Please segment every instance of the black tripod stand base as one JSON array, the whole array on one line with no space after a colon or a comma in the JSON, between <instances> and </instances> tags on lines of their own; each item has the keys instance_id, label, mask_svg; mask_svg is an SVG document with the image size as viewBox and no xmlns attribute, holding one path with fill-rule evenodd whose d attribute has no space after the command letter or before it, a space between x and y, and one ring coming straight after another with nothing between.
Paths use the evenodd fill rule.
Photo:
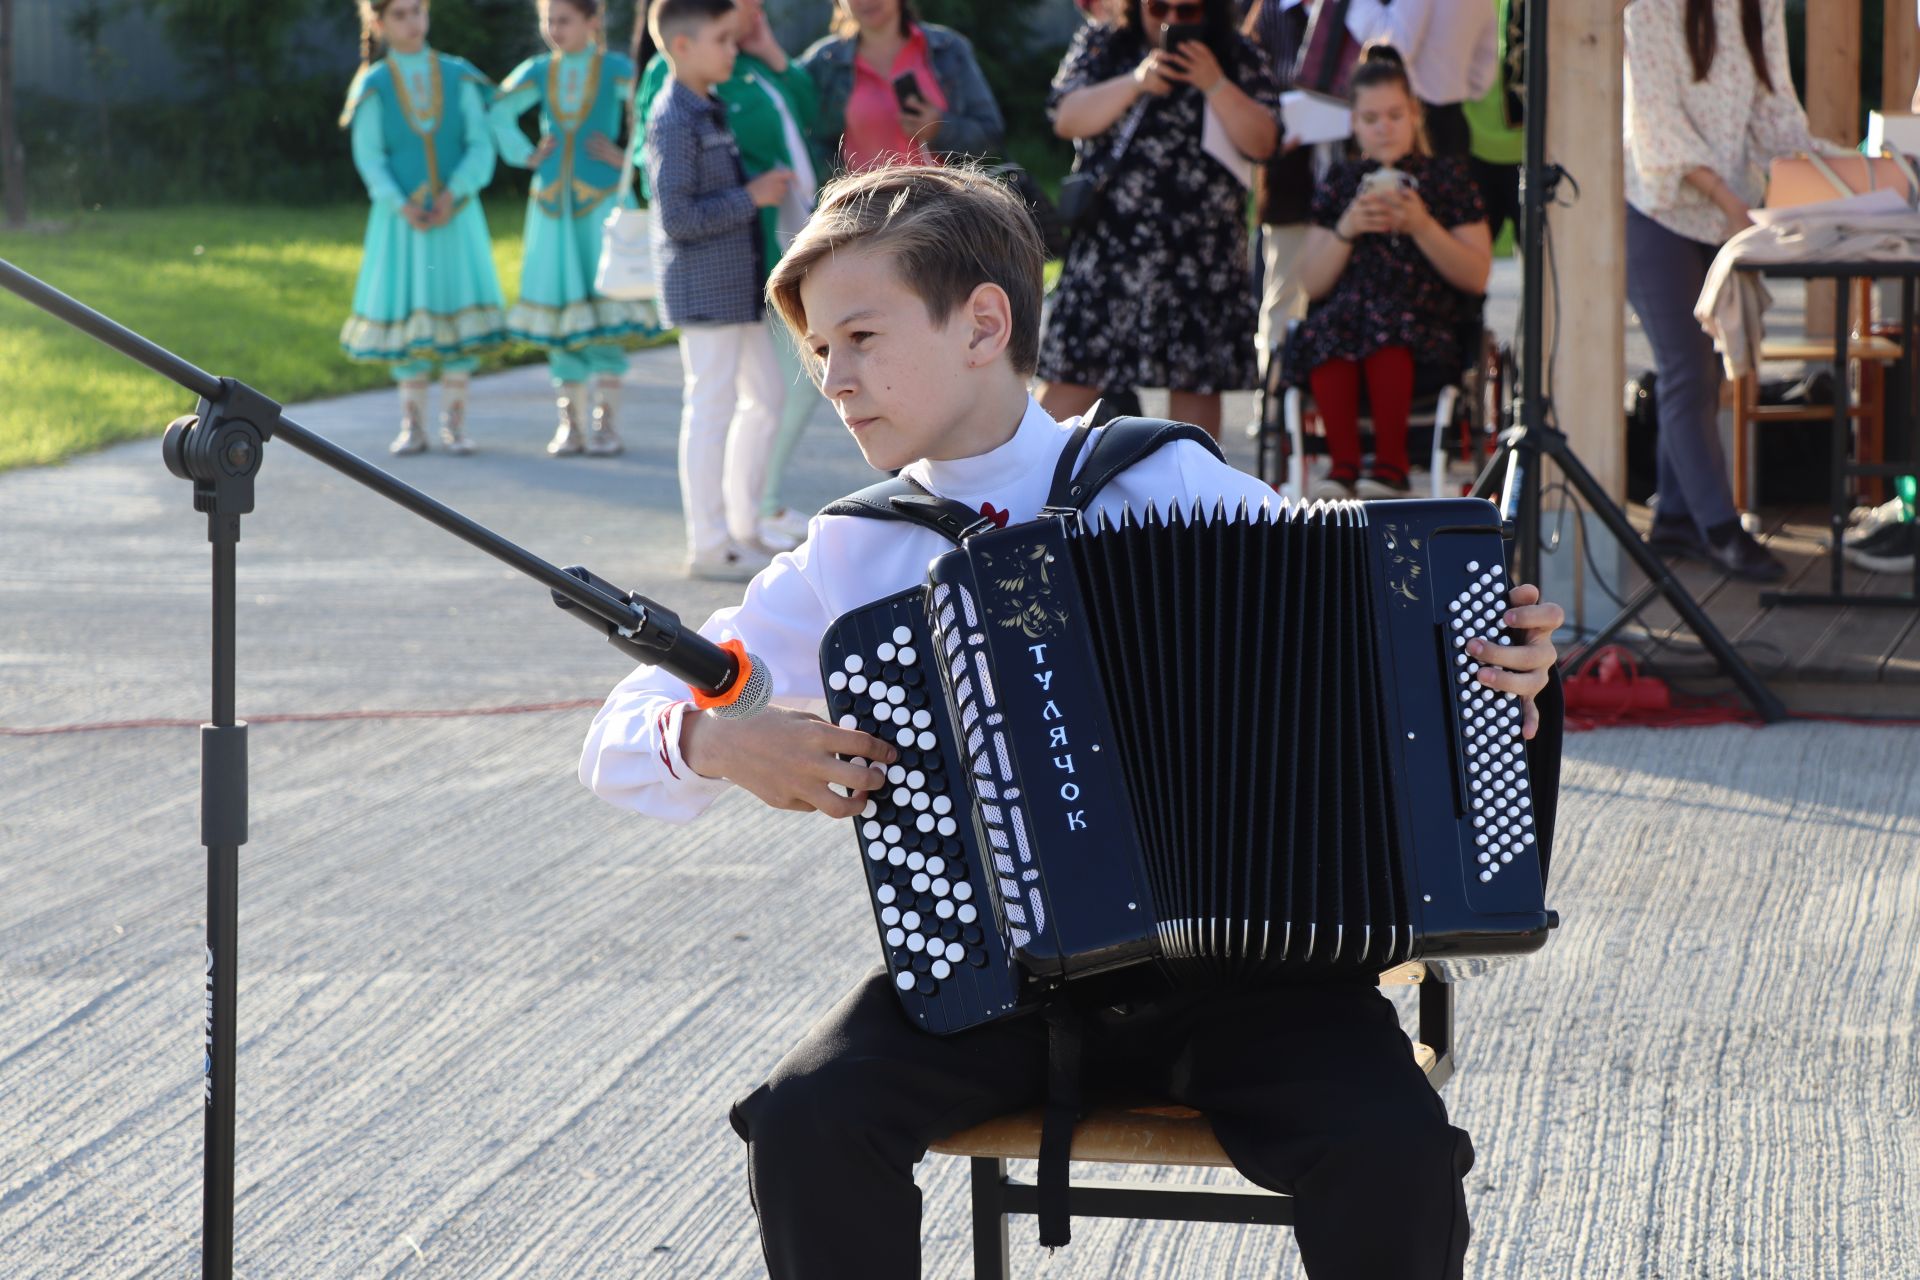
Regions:
<instances>
[{"instance_id":1,"label":"black tripod stand base","mask_svg":"<svg viewBox=\"0 0 1920 1280\"><path fill-rule=\"evenodd\" d=\"M1537 470L1542 456L1550 458L1587 507L1599 516L1613 538L1645 575L1649 583L1585 646L1588 652L1606 643L1657 596L1664 597L1734 683L1763 722L1776 723L1787 718L1787 710L1627 520L1624 514L1573 452L1564 432L1554 428L1521 426L1503 436L1504 452L1478 477L1472 495L1491 499L1496 484L1502 484L1502 518L1515 523L1521 547L1519 559L1530 577L1538 572L1539 512L1513 509L1529 493L1537 504Z\"/></svg>"}]
</instances>

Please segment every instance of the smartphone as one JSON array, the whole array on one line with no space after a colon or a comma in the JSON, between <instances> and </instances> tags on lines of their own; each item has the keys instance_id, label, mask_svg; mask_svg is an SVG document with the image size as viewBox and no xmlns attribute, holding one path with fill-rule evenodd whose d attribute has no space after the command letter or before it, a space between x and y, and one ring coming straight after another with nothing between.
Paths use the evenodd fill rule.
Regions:
<instances>
[{"instance_id":1,"label":"smartphone","mask_svg":"<svg viewBox=\"0 0 1920 1280\"><path fill-rule=\"evenodd\" d=\"M1208 31L1204 24L1190 23L1176 23L1167 25L1164 29L1163 48L1170 51L1178 50L1181 43L1188 41L1206 44Z\"/></svg>"},{"instance_id":2,"label":"smartphone","mask_svg":"<svg viewBox=\"0 0 1920 1280\"><path fill-rule=\"evenodd\" d=\"M902 110L910 110L914 103L924 99L913 72L905 72L893 79L892 86L897 102Z\"/></svg>"}]
</instances>

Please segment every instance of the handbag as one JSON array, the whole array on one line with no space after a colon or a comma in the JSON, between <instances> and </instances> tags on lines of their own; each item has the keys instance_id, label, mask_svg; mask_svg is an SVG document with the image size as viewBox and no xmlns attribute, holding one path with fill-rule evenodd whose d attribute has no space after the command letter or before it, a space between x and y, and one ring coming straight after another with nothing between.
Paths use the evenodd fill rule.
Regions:
<instances>
[{"instance_id":1,"label":"handbag","mask_svg":"<svg viewBox=\"0 0 1920 1280\"><path fill-rule=\"evenodd\" d=\"M1064 256L1066 244L1066 228L1060 213L1041 186L1025 168L1017 163L1008 162L988 169L987 174L1007 184L1027 207L1047 258L1056 259Z\"/></svg>"},{"instance_id":2,"label":"handbag","mask_svg":"<svg viewBox=\"0 0 1920 1280\"><path fill-rule=\"evenodd\" d=\"M1812 153L1776 158L1770 164L1765 204L1766 208L1788 208L1831 201L1881 190L1892 190L1902 194L1910 208L1920 201L1920 179L1908 157L1886 148L1883 155L1872 156L1850 153L1827 155Z\"/></svg>"},{"instance_id":3,"label":"handbag","mask_svg":"<svg viewBox=\"0 0 1920 1280\"><path fill-rule=\"evenodd\" d=\"M1104 151L1077 155L1072 169L1062 181L1057 209L1069 235L1087 230L1097 218L1104 204L1105 189L1152 99L1143 96L1122 121L1112 146Z\"/></svg>"},{"instance_id":4,"label":"handbag","mask_svg":"<svg viewBox=\"0 0 1920 1280\"><path fill-rule=\"evenodd\" d=\"M1350 97L1350 78L1361 53L1361 42L1354 37L1347 24L1349 0L1320 0L1309 21L1293 76L1293 87L1312 90L1342 98Z\"/></svg>"},{"instance_id":5,"label":"handbag","mask_svg":"<svg viewBox=\"0 0 1920 1280\"><path fill-rule=\"evenodd\" d=\"M637 141L637 86L634 99L629 101L629 147L613 208L604 221L594 285L596 294L617 301L648 301L656 299L658 290L652 262L649 211L626 205L632 189L634 168L632 149Z\"/></svg>"}]
</instances>

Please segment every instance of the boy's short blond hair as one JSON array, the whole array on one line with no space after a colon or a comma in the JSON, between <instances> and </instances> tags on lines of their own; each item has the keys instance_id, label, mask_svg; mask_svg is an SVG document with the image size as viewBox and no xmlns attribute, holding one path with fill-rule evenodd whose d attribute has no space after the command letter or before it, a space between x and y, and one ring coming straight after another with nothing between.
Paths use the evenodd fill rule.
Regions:
<instances>
[{"instance_id":1,"label":"boy's short blond hair","mask_svg":"<svg viewBox=\"0 0 1920 1280\"><path fill-rule=\"evenodd\" d=\"M770 275L767 299L797 338L805 335L808 326L800 295L801 282L821 260L845 248L880 250L890 255L901 281L923 300L934 323L941 324L984 282L1000 286L1010 300L1011 326L1007 356L1016 373L1030 377L1037 367L1044 257L1042 244L1028 208L1011 188L977 167L894 165L843 176L821 188L814 213Z\"/></svg>"}]
</instances>

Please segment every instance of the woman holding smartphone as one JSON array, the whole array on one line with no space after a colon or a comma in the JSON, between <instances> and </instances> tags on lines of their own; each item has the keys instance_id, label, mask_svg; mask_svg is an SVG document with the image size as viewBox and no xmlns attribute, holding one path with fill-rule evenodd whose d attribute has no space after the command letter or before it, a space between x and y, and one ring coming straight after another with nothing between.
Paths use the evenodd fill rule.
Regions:
<instances>
[{"instance_id":1,"label":"woman holding smartphone","mask_svg":"<svg viewBox=\"0 0 1920 1280\"><path fill-rule=\"evenodd\" d=\"M815 135L828 166L854 171L889 162L934 163L949 155L983 156L999 150L1004 136L1004 122L967 38L946 27L918 21L906 0L840 0L835 33L816 42L800 59L818 86L820 106Z\"/></svg>"},{"instance_id":2,"label":"woman holding smartphone","mask_svg":"<svg viewBox=\"0 0 1920 1280\"><path fill-rule=\"evenodd\" d=\"M1084 142L1090 155L1111 166L1096 212L1071 240L1039 353L1042 405L1057 419L1085 413L1104 387L1166 387L1171 393L1171 416L1219 433L1221 392L1256 386L1255 315L1246 241L1247 161L1264 160L1276 147L1278 84L1268 58L1237 30L1231 0L1128 0L1117 24L1081 26L1055 78L1048 109L1058 136Z\"/></svg>"}]
</instances>

